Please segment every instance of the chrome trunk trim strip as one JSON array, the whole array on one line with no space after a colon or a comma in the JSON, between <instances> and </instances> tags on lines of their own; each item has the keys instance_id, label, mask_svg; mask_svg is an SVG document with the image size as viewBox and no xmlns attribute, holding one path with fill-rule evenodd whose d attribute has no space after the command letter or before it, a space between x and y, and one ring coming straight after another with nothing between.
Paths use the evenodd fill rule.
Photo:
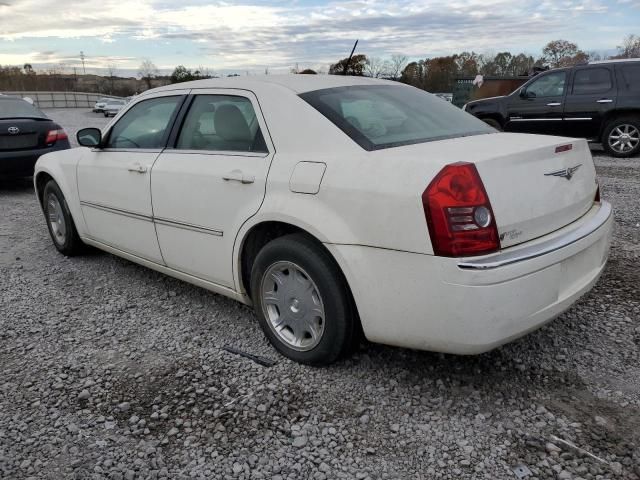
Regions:
<instances>
[{"instance_id":1,"label":"chrome trunk trim strip","mask_svg":"<svg viewBox=\"0 0 640 480\"><path fill-rule=\"evenodd\" d=\"M484 257L480 257L476 259L462 260L458 262L458 267L462 269L479 270L493 269L542 256L561 249L588 236L597 230L606 223L612 214L612 206L607 202L602 200L599 211L589 220L575 229L559 237L555 238L533 245L515 250L509 250L493 255Z\"/></svg>"}]
</instances>

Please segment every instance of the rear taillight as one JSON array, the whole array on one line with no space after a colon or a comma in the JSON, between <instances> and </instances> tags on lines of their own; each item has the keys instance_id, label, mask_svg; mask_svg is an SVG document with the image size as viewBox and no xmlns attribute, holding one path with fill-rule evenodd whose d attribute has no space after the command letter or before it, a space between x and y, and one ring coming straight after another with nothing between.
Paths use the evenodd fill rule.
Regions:
<instances>
[{"instance_id":1,"label":"rear taillight","mask_svg":"<svg viewBox=\"0 0 640 480\"><path fill-rule=\"evenodd\" d=\"M492 208L489 199L475 165L467 162L458 162L444 167L429 185L422 195L422 202L435 255L455 257L485 254L498 250L500 246L498 233Z\"/></svg>"},{"instance_id":2,"label":"rear taillight","mask_svg":"<svg viewBox=\"0 0 640 480\"><path fill-rule=\"evenodd\" d=\"M55 143L57 141L67 139L68 137L66 133L63 129L58 129L56 130L52 130L48 131L45 141L47 145Z\"/></svg>"}]
</instances>

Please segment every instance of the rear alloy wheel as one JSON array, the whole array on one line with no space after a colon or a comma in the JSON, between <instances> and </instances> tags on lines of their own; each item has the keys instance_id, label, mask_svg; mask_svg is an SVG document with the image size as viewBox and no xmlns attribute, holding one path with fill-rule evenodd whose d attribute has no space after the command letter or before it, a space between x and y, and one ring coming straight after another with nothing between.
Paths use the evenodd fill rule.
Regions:
<instances>
[{"instance_id":1,"label":"rear alloy wheel","mask_svg":"<svg viewBox=\"0 0 640 480\"><path fill-rule=\"evenodd\" d=\"M343 276L326 250L304 235L294 234L278 238L268 243L258 254L254 262L251 277L251 291L260 325L268 339L280 353L297 362L315 365L325 365L331 363L350 348L354 329L354 318L352 304Z\"/></svg>"},{"instance_id":2,"label":"rear alloy wheel","mask_svg":"<svg viewBox=\"0 0 640 480\"><path fill-rule=\"evenodd\" d=\"M632 156L640 152L640 119L634 118L621 118L613 121L606 127L603 137L603 147L612 156L620 158Z\"/></svg>"},{"instance_id":3,"label":"rear alloy wheel","mask_svg":"<svg viewBox=\"0 0 640 480\"><path fill-rule=\"evenodd\" d=\"M49 232L55 246L63 254L69 256L74 256L81 252L83 244L78 235L76 228L63 195L59 187L55 181L51 180L45 186L43 193L43 208Z\"/></svg>"}]
</instances>

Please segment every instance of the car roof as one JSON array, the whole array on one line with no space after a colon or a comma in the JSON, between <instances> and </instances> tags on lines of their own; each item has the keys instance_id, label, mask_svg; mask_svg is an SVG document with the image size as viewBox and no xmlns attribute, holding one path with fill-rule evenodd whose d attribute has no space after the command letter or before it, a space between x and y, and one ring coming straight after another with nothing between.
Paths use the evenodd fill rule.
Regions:
<instances>
[{"instance_id":1,"label":"car roof","mask_svg":"<svg viewBox=\"0 0 640 480\"><path fill-rule=\"evenodd\" d=\"M640 58L628 58L626 59L611 59L607 60L591 61L587 64L590 65L610 64L621 63L627 63L640 62Z\"/></svg>"},{"instance_id":2,"label":"car roof","mask_svg":"<svg viewBox=\"0 0 640 480\"><path fill-rule=\"evenodd\" d=\"M207 79L169 85L144 92L146 94L152 92L158 92L177 89L231 88L253 90L259 90L269 85L278 85L288 89L298 94L316 90L346 86L363 85L399 85L398 82L355 76L312 74L288 74L284 75L270 75L242 76Z\"/></svg>"}]
</instances>

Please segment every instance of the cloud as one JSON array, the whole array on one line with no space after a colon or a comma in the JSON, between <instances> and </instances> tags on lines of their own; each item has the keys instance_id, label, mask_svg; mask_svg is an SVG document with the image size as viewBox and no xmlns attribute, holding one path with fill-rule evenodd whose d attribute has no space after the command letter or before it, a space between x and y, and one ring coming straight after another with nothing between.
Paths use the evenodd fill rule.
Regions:
<instances>
[{"instance_id":1,"label":"cloud","mask_svg":"<svg viewBox=\"0 0 640 480\"><path fill-rule=\"evenodd\" d=\"M117 0L25 0L0 8L1 15L12 19L0 28L0 41L20 42L35 38L71 39L98 38L125 58L133 42L186 42L202 55L202 64L214 64L219 68L266 66L283 67L298 62L325 64L347 55L355 39L360 39L361 51L373 55L405 54L415 58L463 50L488 50L513 49L513 45L542 45L554 37L570 37L568 30L579 31L579 19L587 15L601 15L607 12L611 3L604 0L522 0L516 3L511 0L362 0L332 1L312 5L274 0L257 4L187 0L180 2L165 0L138 0L133 5Z\"/></svg>"}]
</instances>

